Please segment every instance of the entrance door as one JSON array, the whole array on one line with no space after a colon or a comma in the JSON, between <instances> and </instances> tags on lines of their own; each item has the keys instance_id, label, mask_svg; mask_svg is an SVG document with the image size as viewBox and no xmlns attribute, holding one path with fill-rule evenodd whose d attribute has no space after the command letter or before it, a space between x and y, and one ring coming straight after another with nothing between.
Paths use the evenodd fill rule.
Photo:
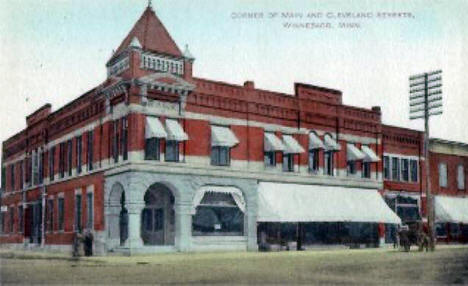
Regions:
<instances>
[{"instance_id":1,"label":"entrance door","mask_svg":"<svg viewBox=\"0 0 468 286\"><path fill-rule=\"evenodd\" d=\"M174 233L174 198L169 189L161 185L151 186L145 195L145 208L142 210L141 237L145 245L173 245L175 240Z\"/></svg>"},{"instance_id":2,"label":"entrance door","mask_svg":"<svg viewBox=\"0 0 468 286\"><path fill-rule=\"evenodd\" d=\"M32 223L31 227L32 233L30 238L30 242L39 244L41 243L42 233L42 205L40 201L35 203L32 206L32 218L31 223Z\"/></svg>"}]
</instances>

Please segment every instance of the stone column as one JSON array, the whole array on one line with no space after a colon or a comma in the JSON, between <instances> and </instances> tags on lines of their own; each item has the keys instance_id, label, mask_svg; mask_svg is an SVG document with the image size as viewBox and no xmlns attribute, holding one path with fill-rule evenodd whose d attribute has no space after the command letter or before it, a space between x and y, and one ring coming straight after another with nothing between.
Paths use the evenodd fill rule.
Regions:
<instances>
[{"instance_id":1,"label":"stone column","mask_svg":"<svg viewBox=\"0 0 468 286\"><path fill-rule=\"evenodd\" d=\"M130 250L131 253L134 250L143 247L143 242L141 238L141 214L142 210L145 206L144 201L133 201L126 204L128 212L128 237L126 241L124 246Z\"/></svg>"},{"instance_id":2,"label":"stone column","mask_svg":"<svg viewBox=\"0 0 468 286\"><path fill-rule=\"evenodd\" d=\"M144 207L145 206L144 197L147 187L141 182L138 173L132 173L129 178L128 188L125 191L126 199L125 206L128 212L128 237L124 245L127 248L129 248L130 253L139 248L143 248L143 242L141 238L141 214Z\"/></svg>"},{"instance_id":3,"label":"stone column","mask_svg":"<svg viewBox=\"0 0 468 286\"><path fill-rule=\"evenodd\" d=\"M258 251L257 236L257 194L256 190L251 191L246 199L247 207L246 211L247 219L247 250L252 251Z\"/></svg>"},{"instance_id":4,"label":"stone column","mask_svg":"<svg viewBox=\"0 0 468 286\"><path fill-rule=\"evenodd\" d=\"M189 200L183 200L185 201L180 201L176 203L175 208L176 229L175 236L175 245L178 250L184 252L191 250L191 239L192 219L191 210L192 202Z\"/></svg>"}]
</instances>

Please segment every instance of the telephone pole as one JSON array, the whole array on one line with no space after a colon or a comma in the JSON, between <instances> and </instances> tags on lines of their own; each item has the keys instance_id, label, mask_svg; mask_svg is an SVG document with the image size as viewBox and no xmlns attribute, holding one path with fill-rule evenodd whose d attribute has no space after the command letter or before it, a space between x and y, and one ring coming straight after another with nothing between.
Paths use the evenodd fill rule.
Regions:
<instances>
[{"instance_id":1,"label":"telephone pole","mask_svg":"<svg viewBox=\"0 0 468 286\"><path fill-rule=\"evenodd\" d=\"M435 248L434 221L435 216L434 207L434 202L431 190L431 188L429 154L429 117L442 114L442 70L438 70L436 71L410 76L409 80L410 86L410 120L420 119L424 119L425 125L424 148L426 183L426 209L428 225L428 232L430 240L430 248L433 252Z\"/></svg>"}]
</instances>

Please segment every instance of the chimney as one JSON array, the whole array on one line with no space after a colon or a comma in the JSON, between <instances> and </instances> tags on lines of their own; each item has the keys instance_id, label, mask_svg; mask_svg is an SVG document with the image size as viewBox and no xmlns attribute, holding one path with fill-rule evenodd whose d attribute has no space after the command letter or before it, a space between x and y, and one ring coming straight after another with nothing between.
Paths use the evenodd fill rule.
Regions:
<instances>
[{"instance_id":1,"label":"chimney","mask_svg":"<svg viewBox=\"0 0 468 286\"><path fill-rule=\"evenodd\" d=\"M249 89L255 89L255 86L254 81L245 81L244 84L244 88Z\"/></svg>"},{"instance_id":2,"label":"chimney","mask_svg":"<svg viewBox=\"0 0 468 286\"><path fill-rule=\"evenodd\" d=\"M372 111L376 112L380 114L381 114L381 107L379 106L374 106L370 109L372 109Z\"/></svg>"}]
</instances>

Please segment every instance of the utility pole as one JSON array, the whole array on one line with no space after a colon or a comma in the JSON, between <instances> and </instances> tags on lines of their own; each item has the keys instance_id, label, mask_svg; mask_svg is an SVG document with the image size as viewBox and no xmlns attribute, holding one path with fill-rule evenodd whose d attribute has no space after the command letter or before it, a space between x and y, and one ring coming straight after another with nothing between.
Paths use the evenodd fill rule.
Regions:
<instances>
[{"instance_id":1,"label":"utility pole","mask_svg":"<svg viewBox=\"0 0 468 286\"><path fill-rule=\"evenodd\" d=\"M410 86L410 120L420 119L424 119L425 123L424 149L426 182L426 207L428 226L428 232L430 240L430 249L433 251L435 247L434 218L435 218L434 203L431 188L429 154L429 122L430 116L442 114L442 70L438 70L436 71L410 76L409 80Z\"/></svg>"}]
</instances>

